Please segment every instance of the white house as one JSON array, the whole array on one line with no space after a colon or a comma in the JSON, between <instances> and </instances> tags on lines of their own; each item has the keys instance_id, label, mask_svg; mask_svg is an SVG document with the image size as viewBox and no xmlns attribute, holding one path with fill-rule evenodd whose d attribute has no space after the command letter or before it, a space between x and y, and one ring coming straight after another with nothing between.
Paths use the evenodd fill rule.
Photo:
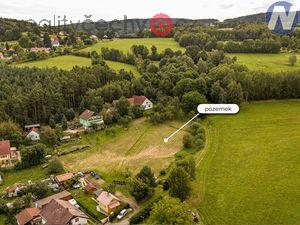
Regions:
<instances>
[{"instance_id":1,"label":"white house","mask_svg":"<svg viewBox=\"0 0 300 225\"><path fill-rule=\"evenodd\" d=\"M134 96L136 95L132 96L133 97L129 99L131 105L139 105L144 106L142 107L146 110L153 108L153 104L147 97L143 96Z\"/></svg>"},{"instance_id":2,"label":"white house","mask_svg":"<svg viewBox=\"0 0 300 225\"><path fill-rule=\"evenodd\" d=\"M143 96L137 96L135 95L130 98L126 100L130 101L129 102L131 106L140 105L145 109L143 110L148 110L153 108L153 104L147 97ZM116 105L118 101L119 100L114 100L113 102L113 106L117 106Z\"/></svg>"},{"instance_id":3,"label":"white house","mask_svg":"<svg viewBox=\"0 0 300 225\"><path fill-rule=\"evenodd\" d=\"M39 131L37 128L32 128L28 134L27 134L26 138L27 138L33 141L37 141L40 140L40 136Z\"/></svg>"},{"instance_id":4,"label":"white house","mask_svg":"<svg viewBox=\"0 0 300 225\"><path fill-rule=\"evenodd\" d=\"M58 37L56 35L52 35L51 37L51 41L52 47L59 47L60 45L60 43Z\"/></svg>"}]
</instances>

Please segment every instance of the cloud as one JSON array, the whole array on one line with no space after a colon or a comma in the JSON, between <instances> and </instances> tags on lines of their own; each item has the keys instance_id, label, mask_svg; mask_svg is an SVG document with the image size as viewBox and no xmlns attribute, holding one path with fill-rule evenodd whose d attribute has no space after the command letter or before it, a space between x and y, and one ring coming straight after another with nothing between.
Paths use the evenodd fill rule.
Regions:
<instances>
[{"instance_id":1,"label":"cloud","mask_svg":"<svg viewBox=\"0 0 300 225\"><path fill-rule=\"evenodd\" d=\"M221 4L220 3L219 8L224 9L228 9L233 7L235 5L233 4Z\"/></svg>"}]
</instances>

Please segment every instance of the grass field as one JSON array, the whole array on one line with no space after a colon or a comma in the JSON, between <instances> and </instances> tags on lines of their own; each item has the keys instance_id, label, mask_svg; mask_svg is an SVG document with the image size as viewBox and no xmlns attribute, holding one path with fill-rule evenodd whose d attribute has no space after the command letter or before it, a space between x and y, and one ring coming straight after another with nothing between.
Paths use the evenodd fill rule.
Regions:
<instances>
[{"instance_id":1,"label":"grass field","mask_svg":"<svg viewBox=\"0 0 300 225\"><path fill-rule=\"evenodd\" d=\"M126 53L131 51L131 47L134 45L144 45L150 50L152 46L153 45L154 45L158 48L158 52L162 52L165 48L170 48L175 51L180 50L184 51L184 48L180 47L178 43L172 38L135 38L131 39L118 39L111 41L100 41L97 43L89 47L83 49L80 51L89 52L95 51L100 52L102 47L113 48L118 49L123 52Z\"/></svg>"},{"instance_id":2,"label":"grass field","mask_svg":"<svg viewBox=\"0 0 300 225\"><path fill-rule=\"evenodd\" d=\"M196 180L193 184L193 192L190 202L198 209L205 224L214 225L276 225L299 224L300 218L300 194L299 190L300 184L300 157L299 153L300 143L300 101L274 101L253 103L243 106L240 113L235 116L218 116L210 117L210 122L207 126L207 144L205 149L197 155L198 170Z\"/></svg>"},{"instance_id":3,"label":"grass field","mask_svg":"<svg viewBox=\"0 0 300 225\"><path fill-rule=\"evenodd\" d=\"M77 141L63 146L63 149L78 145L91 145L90 149L84 151L71 154L61 157L62 160L66 168L71 171L86 170L96 170L102 173L111 173L114 171L121 171L126 168L135 173L145 165L149 165L157 174L162 169L168 166L170 162L174 159L173 155L182 149L182 138L185 132L182 132L174 139L167 144L164 143L163 138L169 135L176 130L176 127L179 127L181 123L177 122L168 123L154 126L145 121L145 119L140 119L135 121L134 121L130 128L126 131L119 127L116 137L108 136L102 131L92 134L83 136L82 140Z\"/></svg>"},{"instance_id":4,"label":"grass field","mask_svg":"<svg viewBox=\"0 0 300 225\"><path fill-rule=\"evenodd\" d=\"M229 54L230 57L237 56L237 63L245 65L251 70L257 71L258 70L276 72L299 70L300 70L300 54L297 54L297 58L299 59L295 65L291 66L289 63L289 58L290 54L289 53L269 54L250 54L246 53L248 54Z\"/></svg>"},{"instance_id":5,"label":"grass field","mask_svg":"<svg viewBox=\"0 0 300 225\"><path fill-rule=\"evenodd\" d=\"M2 184L0 186L0 193L2 193L5 188L17 182L26 183L30 180L33 182L35 182L45 178L46 176L46 174L44 170L40 167L35 167L33 168L21 170L18 170L6 173L4 176L4 180Z\"/></svg>"},{"instance_id":6,"label":"grass field","mask_svg":"<svg viewBox=\"0 0 300 225\"><path fill-rule=\"evenodd\" d=\"M21 64L16 65L20 67L26 67L24 66L30 67L47 68L56 67L60 69L66 70L70 70L75 66L83 67L87 66L91 66L91 59L83 57L73 56L67 55L69 56L62 56L51 58L45 60L29 62ZM134 66L118 62L108 61L106 61L107 65L113 69L117 71L123 69L126 71L132 71L133 74L137 76L140 74Z\"/></svg>"}]
</instances>

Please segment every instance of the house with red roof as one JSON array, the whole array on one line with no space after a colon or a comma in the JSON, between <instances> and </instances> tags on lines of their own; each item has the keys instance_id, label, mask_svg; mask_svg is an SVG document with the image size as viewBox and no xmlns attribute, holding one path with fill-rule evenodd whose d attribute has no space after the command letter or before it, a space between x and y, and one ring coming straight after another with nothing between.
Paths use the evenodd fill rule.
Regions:
<instances>
[{"instance_id":1,"label":"house with red roof","mask_svg":"<svg viewBox=\"0 0 300 225\"><path fill-rule=\"evenodd\" d=\"M40 139L39 129L35 128L32 128L28 133L26 137L27 138L33 141L39 141Z\"/></svg>"},{"instance_id":2,"label":"house with red roof","mask_svg":"<svg viewBox=\"0 0 300 225\"><path fill-rule=\"evenodd\" d=\"M16 162L20 162L21 161L21 157L20 153L15 147L11 147L10 142L9 140L3 140L5 141L0 141L0 167L4 167L13 166Z\"/></svg>"},{"instance_id":3,"label":"house with red roof","mask_svg":"<svg viewBox=\"0 0 300 225\"><path fill-rule=\"evenodd\" d=\"M62 184L67 181L73 179L74 175L73 173L67 173L63 174L55 176L54 180L59 184Z\"/></svg>"},{"instance_id":4,"label":"house with red roof","mask_svg":"<svg viewBox=\"0 0 300 225\"><path fill-rule=\"evenodd\" d=\"M35 48L31 48L30 51L31 52L36 52L34 53L43 52L50 53L50 48L46 48L42 47L38 48L40 47L33 47Z\"/></svg>"},{"instance_id":5,"label":"house with red roof","mask_svg":"<svg viewBox=\"0 0 300 225\"><path fill-rule=\"evenodd\" d=\"M105 191L102 191L100 195L97 198L98 205L98 209L108 215L109 215L113 212L115 212L119 209L121 205L121 201L117 197L110 193Z\"/></svg>"},{"instance_id":6,"label":"house with red roof","mask_svg":"<svg viewBox=\"0 0 300 225\"><path fill-rule=\"evenodd\" d=\"M92 111L87 109L79 116L80 122L81 125L86 129L88 129L92 127L93 125L100 126L104 124L103 118L100 116L95 115L95 112Z\"/></svg>"},{"instance_id":7,"label":"house with red roof","mask_svg":"<svg viewBox=\"0 0 300 225\"><path fill-rule=\"evenodd\" d=\"M48 204L44 207L42 209L40 214L42 218L42 224L45 225L86 225L88 221L88 216L85 214L80 210L67 201L56 199L52 199L49 204Z\"/></svg>"},{"instance_id":8,"label":"house with red roof","mask_svg":"<svg viewBox=\"0 0 300 225\"><path fill-rule=\"evenodd\" d=\"M59 39L56 35L52 35L50 36L51 42L52 47L59 47L60 45Z\"/></svg>"},{"instance_id":9,"label":"house with red roof","mask_svg":"<svg viewBox=\"0 0 300 225\"><path fill-rule=\"evenodd\" d=\"M37 225L41 224L41 222L40 209L36 208L27 208L25 209L16 215L17 224L20 225Z\"/></svg>"},{"instance_id":10,"label":"house with red roof","mask_svg":"<svg viewBox=\"0 0 300 225\"><path fill-rule=\"evenodd\" d=\"M129 102L131 106L141 105L144 109L145 110L147 110L153 108L153 104L148 98L144 96L139 96L135 95L130 98L126 100L130 101ZM113 106L115 106L117 104L118 100L114 100L113 102Z\"/></svg>"},{"instance_id":11,"label":"house with red roof","mask_svg":"<svg viewBox=\"0 0 300 225\"><path fill-rule=\"evenodd\" d=\"M11 185L6 188L3 192L4 195L9 198L16 197L18 196L21 191L25 188L26 188L26 185L22 183L15 183Z\"/></svg>"}]
</instances>

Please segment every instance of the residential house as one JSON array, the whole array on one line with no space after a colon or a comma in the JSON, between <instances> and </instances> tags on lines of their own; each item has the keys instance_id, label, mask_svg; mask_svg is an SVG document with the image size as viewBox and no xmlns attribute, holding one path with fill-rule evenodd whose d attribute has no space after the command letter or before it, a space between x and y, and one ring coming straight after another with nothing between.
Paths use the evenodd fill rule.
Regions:
<instances>
[{"instance_id":1,"label":"residential house","mask_svg":"<svg viewBox=\"0 0 300 225\"><path fill-rule=\"evenodd\" d=\"M26 138L29 139L33 141L38 141L40 140L40 136L39 131L37 128L32 128L28 134L27 134Z\"/></svg>"},{"instance_id":2,"label":"residential house","mask_svg":"<svg viewBox=\"0 0 300 225\"><path fill-rule=\"evenodd\" d=\"M88 216L67 201L55 199L52 199L49 204L42 208L41 212L42 222L43 225L86 225L87 223Z\"/></svg>"},{"instance_id":3,"label":"residential house","mask_svg":"<svg viewBox=\"0 0 300 225\"><path fill-rule=\"evenodd\" d=\"M109 215L113 212L117 211L119 208L121 204L121 202L117 197L110 193L105 191L102 191L100 195L99 195L97 199L99 208L101 212L102 210L105 214Z\"/></svg>"},{"instance_id":4,"label":"residential house","mask_svg":"<svg viewBox=\"0 0 300 225\"><path fill-rule=\"evenodd\" d=\"M97 42L98 41L98 37L95 35L91 35L90 38L93 42Z\"/></svg>"},{"instance_id":5,"label":"residential house","mask_svg":"<svg viewBox=\"0 0 300 225\"><path fill-rule=\"evenodd\" d=\"M36 208L26 208L16 215L17 224L20 225L40 225L42 221L41 222L40 209Z\"/></svg>"},{"instance_id":6,"label":"residential house","mask_svg":"<svg viewBox=\"0 0 300 225\"><path fill-rule=\"evenodd\" d=\"M72 173L66 173L64 174L63 174L55 176L54 180L59 184L62 184L69 180L71 180L74 176L74 174Z\"/></svg>"},{"instance_id":7,"label":"residential house","mask_svg":"<svg viewBox=\"0 0 300 225\"><path fill-rule=\"evenodd\" d=\"M152 109L153 108L153 104L147 97L143 96L137 96L135 95L128 99L128 100L131 106L140 105L144 108L144 110ZM113 102L113 106L115 106L117 104L118 100L114 100Z\"/></svg>"},{"instance_id":8,"label":"residential house","mask_svg":"<svg viewBox=\"0 0 300 225\"><path fill-rule=\"evenodd\" d=\"M35 47L33 48L31 48L30 51L33 52L37 53L38 52L43 52L50 53L50 48L46 48L42 47L41 48Z\"/></svg>"},{"instance_id":9,"label":"residential house","mask_svg":"<svg viewBox=\"0 0 300 225\"><path fill-rule=\"evenodd\" d=\"M25 130L29 132L30 130L34 128L39 129L41 128L41 125L39 124L34 124L30 125L26 125L24 128L25 128Z\"/></svg>"},{"instance_id":10,"label":"residential house","mask_svg":"<svg viewBox=\"0 0 300 225\"><path fill-rule=\"evenodd\" d=\"M0 141L0 167L4 167L13 166L15 162L19 162L21 161L21 157L20 153L15 147L11 147L10 145L10 141L8 140L3 140L5 141Z\"/></svg>"},{"instance_id":11,"label":"residential house","mask_svg":"<svg viewBox=\"0 0 300 225\"><path fill-rule=\"evenodd\" d=\"M51 37L50 35L51 41L52 48L53 47L59 47L60 45L59 39L56 35L52 35Z\"/></svg>"},{"instance_id":12,"label":"residential house","mask_svg":"<svg viewBox=\"0 0 300 225\"><path fill-rule=\"evenodd\" d=\"M72 196L70 192L66 191L62 191L62 192L52 195L43 199L41 199L35 202L35 207L41 209L51 202L54 199L67 201L73 198L72 197Z\"/></svg>"},{"instance_id":13,"label":"residential house","mask_svg":"<svg viewBox=\"0 0 300 225\"><path fill-rule=\"evenodd\" d=\"M59 34L60 36L64 36L68 34L64 31L60 31Z\"/></svg>"},{"instance_id":14,"label":"residential house","mask_svg":"<svg viewBox=\"0 0 300 225\"><path fill-rule=\"evenodd\" d=\"M16 197L19 195L20 191L26 187L26 185L21 183L14 183L14 184L6 188L4 191L5 196L9 198Z\"/></svg>"},{"instance_id":15,"label":"residential house","mask_svg":"<svg viewBox=\"0 0 300 225\"><path fill-rule=\"evenodd\" d=\"M84 188L86 194L92 194L93 193L97 190L96 186L92 183L88 183Z\"/></svg>"},{"instance_id":16,"label":"residential house","mask_svg":"<svg viewBox=\"0 0 300 225\"><path fill-rule=\"evenodd\" d=\"M88 129L92 127L93 125L100 126L104 124L104 122L101 116L99 116L93 115L96 113L90 110L86 110L79 116L80 120L80 124L86 129Z\"/></svg>"}]
</instances>

